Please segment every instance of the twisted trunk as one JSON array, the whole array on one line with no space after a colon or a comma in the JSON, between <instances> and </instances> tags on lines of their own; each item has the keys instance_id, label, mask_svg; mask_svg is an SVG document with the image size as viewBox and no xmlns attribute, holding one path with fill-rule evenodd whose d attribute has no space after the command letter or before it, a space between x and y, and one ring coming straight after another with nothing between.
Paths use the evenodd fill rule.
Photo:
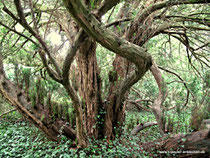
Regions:
<instances>
[{"instance_id":1,"label":"twisted trunk","mask_svg":"<svg viewBox=\"0 0 210 158\"><path fill-rule=\"evenodd\" d=\"M12 82L8 80L5 74L2 60L2 56L0 54L0 91L4 98L13 106L26 118L39 128L42 132L43 131L50 140L57 141L59 140L58 135L61 134L59 130L62 128L63 130L61 132L71 139L75 139L75 132L71 127L66 125L66 121L64 121L58 118L53 119L55 115L54 114L52 108L54 107L50 106L45 106L37 101L34 106L31 101L30 101L25 93L25 92Z\"/></svg>"},{"instance_id":2,"label":"twisted trunk","mask_svg":"<svg viewBox=\"0 0 210 158\"><path fill-rule=\"evenodd\" d=\"M102 136L103 134L102 129L98 123L102 119L103 119L99 112L102 110L101 89L101 80L99 74L99 69L97 64L96 53L96 43L94 42L89 38L87 38L80 47L79 52L76 59L77 63L78 72L77 73L78 77L78 81L77 83L80 96L82 99L83 108L84 128L86 130L87 136L93 137L96 139Z\"/></svg>"}]
</instances>

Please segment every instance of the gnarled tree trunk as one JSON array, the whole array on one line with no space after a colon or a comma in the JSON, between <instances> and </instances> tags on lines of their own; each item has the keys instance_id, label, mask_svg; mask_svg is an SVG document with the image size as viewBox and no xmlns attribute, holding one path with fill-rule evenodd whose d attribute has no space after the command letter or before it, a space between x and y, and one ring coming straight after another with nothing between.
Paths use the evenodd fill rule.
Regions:
<instances>
[{"instance_id":1,"label":"gnarled tree trunk","mask_svg":"<svg viewBox=\"0 0 210 158\"><path fill-rule=\"evenodd\" d=\"M103 119L99 112L102 110L103 106L101 96L101 80L99 74L99 69L97 64L96 53L96 43L94 42L89 38L87 38L83 43L80 48L77 57L77 65L78 71L77 73L78 77L78 82L77 82L81 99L82 99L83 108L84 128L87 132L87 136L93 137L96 139L99 137L103 136L103 126L102 129L98 123L99 122Z\"/></svg>"},{"instance_id":2,"label":"gnarled tree trunk","mask_svg":"<svg viewBox=\"0 0 210 158\"><path fill-rule=\"evenodd\" d=\"M188 158L208 157L210 154L210 130L204 130L200 131L189 134L183 135L185 134L177 134L169 138L165 137L162 138L156 141L150 142L145 143L140 145L143 149L144 150L150 153L157 153L159 158L160 157L178 157L183 158L190 157Z\"/></svg>"},{"instance_id":3,"label":"gnarled tree trunk","mask_svg":"<svg viewBox=\"0 0 210 158\"><path fill-rule=\"evenodd\" d=\"M125 108L124 102L126 93L134 84L140 80L151 67L153 65L151 56L142 46L151 38L161 32L173 26L170 26L160 23L161 27L158 27L159 23L154 23L154 12L165 8L169 5L206 3L206 0L197 0L191 1L187 0L179 1L168 1L148 6L137 14L135 18L131 23L130 27L125 33L125 39L118 36L108 29L100 20L103 15L121 0L104 0L99 7L92 12L84 4L81 0L63 0L65 7L80 28L80 31L76 30L77 36L72 39L68 29L68 20L66 20L67 27L64 27L69 41L74 40L71 44L71 48L66 57L63 65L59 65L55 59L50 48L40 34L38 28L36 16L32 15L33 22L33 27L27 20L31 18L26 18L25 8L23 9L22 4L20 0L15 0L13 4L16 8L17 12L15 14L7 8L4 3L3 10L17 23L18 23L34 37L32 38L20 33L4 24L0 21L1 25L22 37L26 38L26 42L30 41L38 48L38 52L43 64L51 78L63 85L72 101L76 117L76 129L74 130L71 126L66 124L68 122L58 118L53 120L52 105L47 107L40 102L36 102L35 107L28 101L26 96L22 89L17 86L6 78L3 68L2 59L0 59L0 91L7 100L18 109L20 113L31 121L45 133L51 140L58 140L57 135L59 135L61 129L66 136L79 140L78 144L83 147L87 146L86 136L91 136L98 138L106 136L110 139L114 138L116 133L115 128L120 128L123 124ZM96 41L104 47L117 54L114 67L109 77L110 83L109 95L105 104L101 99L101 83L99 75L99 70L97 65L95 52L96 48ZM76 90L71 84L69 77L71 64L76 56L79 75L78 87L80 96L78 96ZM163 121L161 120L162 114L160 107L164 99L163 89L159 86L160 90L159 96L155 102L153 109L156 116L159 127L163 131ZM127 63L125 67L120 66L119 62L124 61ZM90 6L90 0L84 0L85 4ZM50 14L49 22L52 21L51 17L54 13ZM33 7L29 7L33 15ZM105 116L99 112L105 111ZM182 23L181 28L186 27ZM126 69L121 71L121 68Z\"/></svg>"},{"instance_id":4,"label":"gnarled tree trunk","mask_svg":"<svg viewBox=\"0 0 210 158\"><path fill-rule=\"evenodd\" d=\"M21 114L35 125L45 133L48 138L55 141L59 140L58 135L61 134L59 130L60 130L62 126L63 130L62 133L73 139L76 137L75 132L70 126L66 125L66 121L63 121L59 119L54 120L52 119L54 114L53 115L52 110L42 104L38 102L37 102L35 106L29 101L26 95L22 89L21 89L16 85L7 79L4 70L2 61L2 57L0 55L0 92L9 103L17 108L17 109Z\"/></svg>"}]
</instances>

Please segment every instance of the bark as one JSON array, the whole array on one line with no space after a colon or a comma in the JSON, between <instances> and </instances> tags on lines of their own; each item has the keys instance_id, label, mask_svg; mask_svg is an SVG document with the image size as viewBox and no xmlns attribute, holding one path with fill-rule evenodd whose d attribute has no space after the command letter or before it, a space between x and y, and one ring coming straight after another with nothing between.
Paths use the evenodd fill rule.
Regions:
<instances>
[{"instance_id":1,"label":"bark","mask_svg":"<svg viewBox=\"0 0 210 158\"><path fill-rule=\"evenodd\" d=\"M163 113L163 109L162 105L165 100L165 99L167 95L167 90L166 83L165 83L160 71L158 67L154 61L153 60L153 64L151 68L150 69L155 79L159 89L159 93L157 98L154 101L151 107L154 114L156 118L160 132L163 135L165 132L165 118Z\"/></svg>"},{"instance_id":2,"label":"bark","mask_svg":"<svg viewBox=\"0 0 210 158\"><path fill-rule=\"evenodd\" d=\"M81 102L83 110L83 115L84 133L88 136L96 138L94 139L100 138L104 138L104 113L103 104L101 98L101 80L99 74L99 69L97 64L96 55L96 43L83 32L83 37L84 37L81 46L78 51L78 53L76 57L77 65L77 69L74 71L78 71L75 77L77 82L77 85L82 102L81 100ZM108 3L102 3L98 9L96 10L98 19L110 9L117 3L120 1L116 2ZM90 6L90 2L88 1L84 1L86 5Z\"/></svg>"},{"instance_id":3,"label":"bark","mask_svg":"<svg viewBox=\"0 0 210 158\"><path fill-rule=\"evenodd\" d=\"M130 87L141 78L136 78L135 74L134 77L130 72L134 71L134 65L132 69L131 66L131 61L128 60L124 58L117 54L113 63L113 70L109 72L109 81L110 83L109 94L107 98L108 102L108 105L106 105L106 110L105 123L106 125L105 130L105 134L108 138L109 139L114 139L116 132L117 132L119 136L122 132L121 127L123 124L125 117L125 113L126 105L123 103ZM138 6L138 3L133 3L126 1L122 7L121 8L117 16L120 19L125 17L129 17L131 13L130 8L130 6L134 5L134 4ZM119 36L123 36L124 33L127 27L123 25L119 25L122 31L118 31L115 27L115 33ZM130 86L126 83L128 80L131 84ZM114 130L115 128L119 130Z\"/></svg>"},{"instance_id":4,"label":"bark","mask_svg":"<svg viewBox=\"0 0 210 158\"><path fill-rule=\"evenodd\" d=\"M131 132L131 135L135 135L140 131L144 129L152 126L157 125L157 122L148 122L146 123L137 125Z\"/></svg>"},{"instance_id":5,"label":"bark","mask_svg":"<svg viewBox=\"0 0 210 158\"><path fill-rule=\"evenodd\" d=\"M127 102L132 104L135 105L135 106L138 110L139 112L144 111L145 111L149 112L150 110L144 107L137 102L139 100L135 101L131 100L126 100Z\"/></svg>"},{"instance_id":6,"label":"bark","mask_svg":"<svg viewBox=\"0 0 210 158\"><path fill-rule=\"evenodd\" d=\"M63 70L60 69L60 66L53 56L45 41L38 32L37 28L33 29L26 20L26 18L20 0L15 0L14 3L18 14L14 14L4 5L3 9L7 14L26 29L32 36L36 38L37 43L26 36L8 27L0 22L1 25L30 41L40 48L38 52L42 60L42 62L49 74L54 80L63 85L72 101L75 110L76 118L76 132L71 126L67 126L65 121L60 118L52 119L55 116L50 108L55 106L50 102L49 107L45 107L39 99L34 108L32 104L28 101L24 91L7 79L4 73L2 60L0 60L1 67L0 82L0 90L4 97L22 113L26 117L41 129L51 140L58 140L57 135L60 134L60 129L63 129L63 133L74 140L77 136L78 144L82 147L87 146L85 128L87 131L87 135L98 138L100 134L104 132L108 137L110 139L115 137L114 127L119 127L122 125L124 118L125 106L123 103L127 90L139 80L148 70L152 64L151 56L143 48L136 45L135 44L143 45L151 36L147 36L146 40L141 40L146 35L142 33L142 30L138 30L140 42L137 39L134 44L122 38L120 38L107 29L100 21L100 19L107 11L120 2L119 0L105 0L101 3L97 1L100 5L93 13L88 10L80 0L63 0L65 6L77 23L81 26L84 31L80 31L76 37L71 37L67 24L64 28L70 41L74 39L72 46L64 61ZM93 40L95 40L103 46L117 54L117 55L126 59L127 65L131 65L132 62L136 67L128 68L125 72L124 67L118 66L121 64L116 64L114 71L110 76L110 80L111 86L108 101L104 105L106 109L106 123L102 122L102 126L98 123L104 119L104 116L99 114L100 110L104 110L102 106L100 85L101 83L95 54L96 44ZM150 14L169 5L197 3L204 3L204 1L193 1L186 0L177 2L168 1L159 3L145 9L134 19L135 27L130 29L135 32L136 25L145 21ZM79 68L80 78L79 92L81 97L78 96L76 91L70 83L69 79L71 63L72 63L78 51L77 62ZM164 99L163 100L162 90L160 90L160 96L154 103L154 110L157 116L158 123L161 130L163 130L161 119L163 114L160 110L160 106ZM124 78L124 80L117 81L119 76ZM100 115L100 120L96 120L97 115ZM133 42L129 36L125 38ZM32 15L35 26L35 16ZM50 60L53 66L47 64ZM91 1L85 1L87 5ZM116 63L121 61L119 57ZM33 10L31 6L31 12L33 15ZM129 35L132 36L131 32Z\"/></svg>"},{"instance_id":7,"label":"bark","mask_svg":"<svg viewBox=\"0 0 210 158\"><path fill-rule=\"evenodd\" d=\"M105 26L102 27L100 22L90 13L88 11L83 4L79 1L63 1L68 10L79 24L80 24L86 33L92 37L97 41L107 48L124 57L135 63L138 69L138 71L132 73L128 76L126 80L122 81L118 87L118 91L114 91L114 87L110 92L110 96L108 98L109 103L106 107L106 126L105 133L110 139L114 135L113 128L119 125L117 122L120 122L119 126L120 126L124 117L124 109L123 102L124 96L127 90L141 78L151 65L151 59L150 55L145 52L142 48L136 46L131 43L116 36L105 28Z\"/></svg>"},{"instance_id":8,"label":"bark","mask_svg":"<svg viewBox=\"0 0 210 158\"><path fill-rule=\"evenodd\" d=\"M118 106L117 103L117 98L119 97L120 91L118 91L119 88L122 83L122 78L124 78L125 74L124 68L122 62L125 60L117 55L115 58L113 65L113 69L115 70L109 72L109 81L110 83L109 94L107 98L108 103L105 106L106 110L105 123L105 135L106 135L108 139L114 139L116 132L113 128L117 128L119 131L121 126L124 120L125 116L125 106L123 103L123 99L119 101ZM116 109L117 106L120 108Z\"/></svg>"},{"instance_id":9,"label":"bark","mask_svg":"<svg viewBox=\"0 0 210 158\"><path fill-rule=\"evenodd\" d=\"M43 131L50 140L58 141L60 139L57 137L60 133L60 129L63 128L62 132L70 138L75 139L75 132L71 127L66 125L66 122L59 119L57 119L53 120L53 114L52 114L50 109L46 107L45 107L41 104L38 103L34 106L37 108L34 108L32 104L28 99L26 95L22 89L21 89L16 85L7 79L4 70L2 61L2 57L0 57L0 91L3 96L11 105L15 106L20 113L26 118L39 128L42 132Z\"/></svg>"},{"instance_id":10,"label":"bark","mask_svg":"<svg viewBox=\"0 0 210 158\"><path fill-rule=\"evenodd\" d=\"M123 39L118 37L110 31L95 18L93 14L90 13L80 1L70 0L63 0L64 4L67 9L78 23L83 28L85 32L106 48L133 62L137 67L141 76L141 78L151 65L151 57L144 49L133 44Z\"/></svg>"},{"instance_id":11,"label":"bark","mask_svg":"<svg viewBox=\"0 0 210 158\"><path fill-rule=\"evenodd\" d=\"M103 15L114 6L115 6L121 1L119 0L107 0L103 1L103 2L95 12L95 15L99 18L103 16L101 15Z\"/></svg>"},{"instance_id":12,"label":"bark","mask_svg":"<svg viewBox=\"0 0 210 158\"><path fill-rule=\"evenodd\" d=\"M117 124L118 120L123 120L122 118L124 112L122 104L126 91L135 83L140 79L149 68L151 64L151 57L141 48L123 39L117 37L111 32L107 30L105 26L101 27L101 23L95 17L99 18L120 1L113 1L107 0L99 7L95 15L91 14L80 1L64 1L67 7L75 19L82 27L86 33L98 41L107 48L124 57L130 60L136 64L138 70L132 73L127 80L121 82L117 93L113 95L111 100L112 104L109 108L112 107L112 114L116 113L116 117L114 119L115 124L112 128ZM53 56L44 40L39 33L30 26L26 20L20 0L14 1L17 12L17 16L4 6L4 11L25 28L30 34L36 38L39 43L32 42L40 48L38 52L47 71L52 78L63 85L72 100L76 115L76 136L80 146L85 146L85 136L83 124L83 111L82 107L83 103L77 95L76 91L69 82L69 70L78 48L83 44L80 42L86 38L86 34L80 33L75 38L71 48L65 59L63 66L63 72L60 68L60 66ZM95 54L91 55L89 59L85 59L88 53L84 51L84 47L90 45L95 52L94 44L88 42L84 44L83 50L80 52L81 58L85 60L85 62L80 64L81 66L82 78L85 80L84 85L81 84L80 93L84 88L89 92L85 94L84 90L82 95L87 103L86 119L91 121L86 121L85 125L87 125L87 132L91 135L97 136L98 131L93 129L96 123L95 120L99 110L98 105L101 103L100 98L100 80L98 77L97 63L95 61ZM50 118L49 110L48 109L44 111L45 107L39 104L35 105L35 109L27 102L30 105L23 105L32 110L33 114L27 111L25 115L30 117L35 123L38 122L42 130L46 133L50 133L42 123L41 118ZM48 62L50 60L53 66L49 66ZM58 129L58 126L54 125L54 129ZM7 99L13 104L11 98ZM96 84L91 83L94 79ZM91 64L89 60L94 61ZM91 88L87 86L92 84ZM2 87L2 93L5 92ZM9 93L7 90L5 96ZM12 88L15 89L14 83ZM89 96L93 94L93 98ZM53 133L53 137L57 134ZM72 37L68 36L69 40ZM88 72L85 70L91 70ZM22 109L23 112L26 109ZM43 113L39 112L43 110ZM89 82L91 78L93 79ZM37 115L42 114L42 116ZM112 3L105 3L110 2Z\"/></svg>"},{"instance_id":13,"label":"bark","mask_svg":"<svg viewBox=\"0 0 210 158\"><path fill-rule=\"evenodd\" d=\"M150 153L154 152L158 154L158 157L181 157L179 158L186 157L192 158L203 157L208 157L210 154L210 130L203 130L201 131L200 131L189 134L183 135L185 134L177 134L169 138L165 137L153 142L148 142L140 145L143 149L144 150Z\"/></svg>"},{"instance_id":14,"label":"bark","mask_svg":"<svg viewBox=\"0 0 210 158\"><path fill-rule=\"evenodd\" d=\"M82 99L84 120L84 128L87 132L87 136L94 137L96 140L98 137L103 135L101 130L98 124L96 123L101 121L98 119L102 119L102 117L99 113L99 112L102 108L101 89L101 80L99 74L99 69L97 64L96 55L96 43L94 42L89 38L87 38L83 43L80 48L79 51L79 55L78 53L77 58L78 78L78 82L79 92Z\"/></svg>"}]
</instances>

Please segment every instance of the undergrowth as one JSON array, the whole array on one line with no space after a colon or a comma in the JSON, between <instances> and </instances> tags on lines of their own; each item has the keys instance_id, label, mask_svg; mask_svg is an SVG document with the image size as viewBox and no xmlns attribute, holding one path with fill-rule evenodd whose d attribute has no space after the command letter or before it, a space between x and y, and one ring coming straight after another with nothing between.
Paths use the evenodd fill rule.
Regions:
<instances>
[{"instance_id":1,"label":"undergrowth","mask_svg":"<svg viewBox=\"0 0 210 158\"><path fill-rule=\"evenodd\" d=\"M78 149L75 147L73 147L74 142L70 141L65 137L61 136L61 141L60 143L49 141L37 128L30 124L25 122L20 122L16 123L2 120L0 122L0 158L43 158L73 158L71 157L77 158L96 157L98 158L103 157L107 158L114 157L147 157L144 152L141 151L137 142L139 141L138 137L131 137L127 134L123 135L120 139L117 139L113 141L99 140L93 140L89 139L89 144L88 148L82 149Z\"/></svg>"},{"instance_id":2,"label":"undergrowth","mask_svg":"<svg viewBox=\"0 0 210 158\"><path fill-rule=\"evenodd\" d=\"M0 158L73 158L101 158L99 157L108 158L139 157L153 157L156 153L147 153L140 149L139 143L142 143L155 140L161 137L157 126L153 126L145 129L141 131L135 136L131 136L130 133L131 131L137 124L142 123L155 121L155 118L153 114L146 112L128 112L126 117L123 135L119 138L117 138L113 141L102 140L98 140L88 139L89 145L87 148L81 149L76 148L75 142L73 142L65 137L61 135L61 142L54 142L47 140L43 133L38 130L35 126L27 122L23 121L16 121L19 116L13 114L14 117L10 116L0 120ZM186 130L185 126L189 124L190 115L187 112L184 119L175 115L172 119L173 119L175 127L178 127L178 121L180 127L178 132L185 132ZM169 111L168 115L172 115Z\"/></svg>"}]
</instances>

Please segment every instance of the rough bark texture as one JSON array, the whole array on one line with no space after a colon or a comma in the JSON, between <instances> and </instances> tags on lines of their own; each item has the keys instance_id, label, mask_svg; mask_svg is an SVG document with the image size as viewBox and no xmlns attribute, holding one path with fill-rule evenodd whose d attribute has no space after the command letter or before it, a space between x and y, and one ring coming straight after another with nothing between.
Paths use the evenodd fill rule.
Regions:
<instances>
[{"instance_id":1,"label":"rough bark texture","mask_svg":"<svg viewBox=\"0 0 210 158\"><path fill-rule=\"evenodd\" d=\"M140 131L148 127L150 127L158 124L156 123L158 122L148 122L146 123L137 125L131 132L131 135L135 135Z\"/></svg>"},{"instance_id":2,"label":"rough bark texture","mask_svg":"<svg viewBox=\"0 0 210 158\"><path fill-rule=\"evenodd\" d=\"M161 73L155 62L153 60L153 64L151 68L150 69L155 79L159 89L159 93L157 98L154 101L151 107L154 114L156 118L159 128L161 134L163 135L165 131L165 119L162 108L163 109L162 105L165 100L165 99L167 95L167 90L166 83L165 83L163 78L162 77Z\"/></svg>"},{"instance_id":3,"label":"rough bark texture","mask_svg":"<svg viewBox=\"0 0 210 158\"><path fill-rule=\"evenodd\" d=\"M141 78L149 68L151 65L151 58L149 54L145 52L145 50L123 39L119 38L103 26L101 24L85 7L80 1L64 1L65 6L78 23L80 24L86 33L94 38L94 39L107 48L125 58L136 64L138 70L131 73L123 82L122 80L120 85L116 91L115 90L111 91L111 94L108 100L110 102L106 106L106 127L105 132L106 130L106 135L110 138L114 135L113 131L114 127L118 127L117 122L120 122L120 126L122 122L124 114L123 106L123 102L124 96L127 90Z\"/></svg>"},{"instance_id":4,"label":"rough bark texture","mask_svg":"<svg viewBox=\"0 0 210 158\"><path fill-rule=\"evenodd\" d=\"M118 53L115 57L113 64L113 70L109 72L109 80L110 84L109 93L108 98L107 96L108 103L106 106L106 112L107 110L105 122L106 124L105 130L106 134L105 134L108 138L109 139L113 139L117 131L118 134L122 133L121 132L121 127L123 124L125 117L125 113L126 105L123 103L125 99L129 89L129 87L128 86L125 93L121 93L121 91L117 91L123 84L123 80L126 80L130 74L129 72L135 71L134 70L134 68L131 68L131 61L121 57ZM137 5L135 7L139 5L133 2L126 1L122 7L121 8L117 16L118 19L127 18L129 18L131 13L130 8L133 4ZM126 27L123 24L118 26L121 28L119 32L115 27L115 32L119 37L124 35ZM119 130L114 130L116 128Z\"/></svg>"},{"instance_id":5,"label":"rough bark texture","mask_svg":"<svg viewBox=\"0 0 210 158\"><path fill-rule=\"evenodd\" d=\"M51 113L47 107L43 107L43 105L41 104L37 104L35 110L33 107L31 103L32 102L27 101L27 98L23 91L17 87L11 82L1 76L0 87L1 94L5 97L10 104L16 107L19 112L26 118L28 119L46 134L48 138L55 141L59 140L57 136L61 133L59 131L63 125L65 129L65 131L69 131L67 133L63 132L69 137L74 139L75 138L75 134L74 130L69 127L65 125L65 121L61 121L60 119L56 119L54 122L52 119L53 114Z\"/></svg>"},{"instance_id":6,"label":"rough bark texture","mask_svg":"<svg viewBox=\"0 0 210 158\"><path fill-rule=\"evenodd\" d=\"M65 130L61 131L66 134L70 138L75 138L75 132L70 126L66 126L66 122L59 119L54 120L52 119L53 115L48 107L44 107L42 104L38 103L34 106L37 108L34 108L31 102L30 102L25 94L22 89L21 89L13 83L6 78L5 73L3 67L2 58L0 58L0 92L9 103L17 108L17 109L23 116L29 120L45 133L48 138L55 141L59 140L59 138L57 137L60 133L61 126Z\"/></svg>"},{"instance_id":7,"label":"rough bark texture","mask_svg":"<svg viewBox=\"0 0 210 158\"><path fill-rule=\"evenodd\" d=\"M177 134L169 138L165 137L156 141L152 142L145 143L140 145L143 149L144 150L150 153L154 152L158 154L158 157L178 157L182 158L187 157L192 158L205 157L207 158L210 154L210 130L204 130L196 132L195 132L191 134L183 135L185 134Z\"/></svg>"},{"instance_id":8,"label":"rough bark texture","mask_svg":"<svg viewBox=\"0 0 210 158\"><path fill-rule=\"evenodd\" d=\"M67 9L78 23L84 29L86 33L95 39L95 40L108 49L133 62L137 67L141 73L142 76L148 69L151 65L151 57L144 49L133 44L123 39L118 37L110 31L103 26L94 16L94 15L90 13L80 1L70 0L71 1L65 0L63 0L64 4Z\"/></svg>"},{"instance_id":9,"label":"rough bark texture","mask_svg":"<svg viewBox=\"0 0 210 158\"><path fill-rule=\"evenodd\" d=\"M83 43L79 50L79 53L77 57L78 72L78 77L79 81L78 82L79 92L82 99L83 108L84 114L84 128L86 131L88 136L89 136L93 137L97 139L99 136L99 131L101 136L102 133L99 130L97 122L98 122L100 117L99 112L102 107L101 92L101 80L99 75L99 71L96 58L96 43L92 41L92 40L88 38Z\"/></svg>"},{"instance_id":10,"label":"rough bark texture","mask_svg":"<svg viewBox=\"0 0 210 158\"><path fill-rule=\"evenodd\" d=\"M161 76L155 65L152 61L151 55L142 47L148 40L157 33L150 26L153 21L154 12L155 12L169 5L205 3L205 0L197 0L191 1L187 0L179 1L168 1L155 4L151 6L147 6L139 12L131 24L129 29L125 34L120 32L118 36L108 29L101 23L100 19L107 11L120 2L120 0L104 0L101 4L98 0L95 4L101 5L92 13L84 4L81 0L63 0L64 4L68 11L77 23L77 30L70 31L68 17L69 15L65 16L66 24L60 21L60 25L64 25L63 30L67 33L67 37L71 44L71 48L68 53L63 64L63 70L53 56L53 54L45 41L41 36L36 25L34 28L28 23L20 0L15 0L14 4L18 13L14 14L4 5L3 10L17 23L23 26L37 41L33 40L0 22L1 25L12 31L31 42L39 48L38 52L43 64L51 78L64 86L73 104L76 117L76 131L70 126L66 125L66 121L64 121L53 113L54 104L49 102L49 107L44 106L39 95L34 105L28 100L24 91L6 78L3 68L2 58L0 61L0 90L2 94L11 104L15 106L20 113L31 121L45 133L51 140L58 140L57 136L62 129L63 134L73 139L77 138L79 146L84 147L87 145L86 140L86 135L98 138L105 135L110 139L114 138L116 133L115 128L120 129L123 123L125 110L124 102L126 93L135 83L139 81L150 68L153 65L151 69L158 84L159 90L158 98L154 101L153 108L161 133L164 134L161 105L165 97L165 90L163 87ZM115 53L117 57L114 64L113 72L111 72L109 77L110 81L110 88L106 103L101 102L101 83L99 75L99 70L97 65L95 52L96 46L96 42ZM75 89L69 80L70 71L71 65L75 57L77 58L78 69L79 73L79 87L80 98ZM90 1L83 0L86 5L90 5ZM105 110L106 116L99 113ZM28 91L28 83L26 83L26 91ZM65 110L60 104L59 109ZM71 18L71 24L76 24ZM125 39L118 37L124 35ZM35 26L36 20L32 19ZM133 4L137 5L140 3L136 2ZM105 116L105 123L100 121L104 120ZM133 37L135 32L137 36ZM123 61L125 65L120 64ZM100 119L96 119L99 115ZM75 37L75 32L78 35ZM77 51L79 54L76 56ZM168 28L167 26L162 28Z\"/></svg>"}]
</instances>

